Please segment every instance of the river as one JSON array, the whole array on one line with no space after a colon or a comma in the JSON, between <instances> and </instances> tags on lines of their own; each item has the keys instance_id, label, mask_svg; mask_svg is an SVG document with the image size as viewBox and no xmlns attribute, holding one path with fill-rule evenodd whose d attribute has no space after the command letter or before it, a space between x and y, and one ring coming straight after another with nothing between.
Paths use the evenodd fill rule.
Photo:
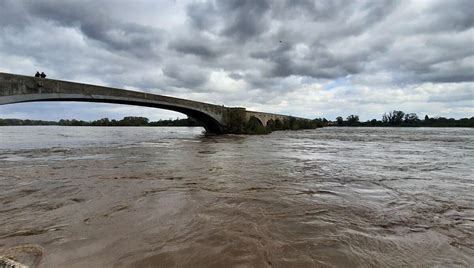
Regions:
<instances>
[{"instance_id":1,"label":"river","mask_svg":"<svg viewBox=\"0 0 474 268\"><path fill-rule=\"evenodd\" d=\"M422 128L330 128L300 131L281 131L262 136L204 136L201 128L95 127L22 126L0 128L0 254L30 265L42 267L165 267L176 266L199 267L316 267L449 266L474 267L474 129Z\"/></svg>"}]
</instances>

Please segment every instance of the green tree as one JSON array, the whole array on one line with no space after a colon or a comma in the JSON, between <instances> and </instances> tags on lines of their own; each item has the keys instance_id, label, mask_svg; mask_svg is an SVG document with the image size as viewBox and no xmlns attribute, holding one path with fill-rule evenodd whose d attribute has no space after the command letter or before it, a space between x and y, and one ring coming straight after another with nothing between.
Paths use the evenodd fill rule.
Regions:
<instances>
[{"instance_id":1,"label":"green tree","mask_svg":"<svg viewBox=\"0 0 474 268\"><path fill-rule=\"evenodd\" d=\"M385 113L384 114L382 118L382 122L386 125L394 126L398 126L402 124L403 122L404 117L405 113L403 111L399 111L395 110L394 111L387 113L389 114Z\"/></svg>"},{"instance_id":2,"label":"green tree","mask_svg":"<svg viewBox=\"0 0 474 268\"><path fill-rule=\"evenodd\" d=\"M417 113L406 113L404 119L404 123L407 125L414 125L418 124L420 120L416 114Z\"/></svg>"},{"instance_id":3,"label":"green tree","mask_svg":"<svg viewBox=\"0 0 474 268\"><path fill-rule=\"evenodd\" d=\"M359 116L355 115L351 115L346 118L346 119L349 126L355 126L359 125Z\"/></svg>"},{"instance_id":4,"label":"green tree","mask_svg":"<svg viewBox=\"0 0 474 268\"><path fill-rule=\"evenodd\" d=\"M140 117L128 116L130 117L125 117L121 120L119 122L120 125L123 126L144 126L148 125L149 119L144 117Z\"/></svg>"}]
</instances>

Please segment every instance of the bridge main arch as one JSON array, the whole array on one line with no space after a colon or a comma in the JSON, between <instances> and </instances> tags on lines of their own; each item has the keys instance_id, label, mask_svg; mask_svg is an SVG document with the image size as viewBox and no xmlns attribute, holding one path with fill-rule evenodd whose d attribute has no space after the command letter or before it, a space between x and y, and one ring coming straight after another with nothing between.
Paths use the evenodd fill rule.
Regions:
<instances>
[{"instance_id":1,"label":"bridge main arch","mask_svg":"<svg viewBox=\"0 0 474 268\"><path fill-rule=\"evenodd\" d=\"M214 133L221 133L224 131L218 120L211 115L207 113L188 108L169 105L152 103L125 99L117 99L112 97L102 98L97 98L97 95L93 98L86 96L78 96L77 94L71 95L63 95L47 96L47 94L29 94L27 95L22 95L9 98L0 97L0 104L8 104L32 102L52 102L50 101L65 102L69 101L78 102L101 103L128 105L146 107L170 110L184 114L200 122L206 130L207 132Z\"/></svg>"},{"instance_id":2,"label":"bridge main arch","mask_svg":"<svg viewBox=\"0 0 474 268\"><path fill-rule=\"evenodd\" d=\"M0 74L0 104L8 104L28 102L53 101L67 101L120 104L165 109L182 113L197 120L202 123L207 132L220 134L225 132L225 126L222 121L225 107L215 105L147 93L124 90L55 80L44 79L22 76Z\"/></svg>"}]
</instances>

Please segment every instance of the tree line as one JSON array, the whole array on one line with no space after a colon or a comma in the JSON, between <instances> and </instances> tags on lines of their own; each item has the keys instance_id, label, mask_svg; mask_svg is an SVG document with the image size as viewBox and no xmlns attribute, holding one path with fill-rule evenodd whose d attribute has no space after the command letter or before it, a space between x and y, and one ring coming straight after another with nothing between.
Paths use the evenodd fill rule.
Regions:
<instances>
[{"instance_id":1,"label":"tree line","mask_svg":"<svg viewBox=\"0 0 474 268\"><path fill-rule=\"evenodd\" d=\"M62 119L58 121L45 121L41 120L19 119L0 119L0 126L38 125L48 125L71 126L202 126L199 122L191 118L179 119L174 119L153 121L149 121L149 119L144 117L131 116L127 116L120 120L105 118L97 120L91 121L87 121L72 119L73 120L66 119Z\"/></svg>"},{"instance_id":2,"label":"tree line","mask_svg":"<svg viewBox=\"0 0 474 268\"><path fill-rule=\"evenodd\" d=\"M265 129L261 129L255 122L248 122L242 125L244 128L255 129L255 132L270 132L274 130L293 129L308 129L327 126L349 126L388 127L474 127L474 117L457 119L440 117L430 117L427 115L421 120L416 113L407 113L396 110L383 114L381 120L374 119L363 122L360 120L358 115L350 115L345 118L338 116L335 121L330 121L324 118L316 118L312 120L301 120L291 117L283 122L275 121L277 122L269 121ZM150 121L147 117L127 116L120 120L105 118L93 121L87 121L72 119L62 119L58 121L31 120L29 119L0 119L0 126L35 125L83 126L202 126L201 123L191 118Z\"/></svg>"},{"instance_id":3,"label":"tree line","mask_svg":"<svg viewBox=\"0 0 474 268\"><path fill-rule=\"evenodd\" d=\"M361 122L358 115L349 115L344 121L344 118L340 116L337 117L335 122L330 122L330 125L337 126L359 126L382 127L474 127L474 117L457 119L441 117L431 117L425 115L424 119L420 119L416 113L406 113L402 111L395 110L384 114L383 113L381 120L373 119L365 122Z\"/></svg>"}]
</instances>

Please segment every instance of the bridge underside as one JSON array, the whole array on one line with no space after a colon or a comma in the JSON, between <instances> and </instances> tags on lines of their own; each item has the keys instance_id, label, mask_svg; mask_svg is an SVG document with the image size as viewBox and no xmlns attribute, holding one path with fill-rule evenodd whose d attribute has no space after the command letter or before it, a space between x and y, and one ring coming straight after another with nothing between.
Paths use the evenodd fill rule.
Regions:
<instances>
[{"instance_id":1,"label":"bridge underside","mask_svg":"<svg viewBox=\"0 0 474 268\"><path fill-rule=\"evenodd\" d=\"M80 102L101 103L116 104L128 105L145 107L163 109L174 111L187 115L187 116L196 120L201 123L207 132L217 134L222 134L226 132L224 127L215 119L208 115L202 112L191 109L169 105L159 104L141 101L116 99L92 98L88 98L84 96L66 96L68 95L60 96L57 95L53 96L45 96L48 94L35 94L33 95L26 95L14 96L14 98L4 98L0 97L0 104L24 103L27 102L52 102L59 101L63 102L67 101Z\"/></svg>"}]
</instances>

